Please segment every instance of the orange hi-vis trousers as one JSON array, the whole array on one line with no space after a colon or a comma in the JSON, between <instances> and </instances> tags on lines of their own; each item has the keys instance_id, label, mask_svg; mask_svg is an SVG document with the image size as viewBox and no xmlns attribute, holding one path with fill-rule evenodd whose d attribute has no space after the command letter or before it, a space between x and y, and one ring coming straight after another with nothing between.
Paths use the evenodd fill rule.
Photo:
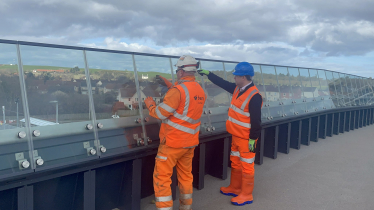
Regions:
<instances>
[{"instance_id":1,"label":"orange hi-vis trousers","mask_svg":"<svg viewBox=\"0 0 374 210\"><path fill-rule=\"evenodd\" d=\"M242 170L243 173L250 174L254 175L255 172L254 167L255 153L250 152L249 149L248 143L249 139L245 139L232 135L232 141L230 158L231 162L231 166L232 168Z\"/></svg>"},{"instance_id":2,"label":"orange hi-vis trousers","mask_svg":"<svg viewBox=\"0 0 374 210\"><path fill-rule=\"evenodd\" d=\"M194 148L173 148L168 146L164 144L160 144L156 158L156 161L153 176L153 181L155 194L156 206L158 210L167 210L172 209L173 205L172 193L170 185L172 184L171 178L173 171L174 166L176 166L177 175L178 181L178 185L180 193L180 209L191 210L193 188L192 184L193 180L192 169L192 161L194 154Z\"/></svg>"}]
</instances>

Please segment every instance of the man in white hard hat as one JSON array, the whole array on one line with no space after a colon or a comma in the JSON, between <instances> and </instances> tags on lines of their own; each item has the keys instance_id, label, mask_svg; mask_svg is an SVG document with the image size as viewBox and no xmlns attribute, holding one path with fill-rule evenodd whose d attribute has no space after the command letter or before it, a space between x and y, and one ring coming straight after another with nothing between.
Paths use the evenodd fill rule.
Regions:
<instances>
[{"instance_id":1,"label":"man in white hard hat","mask_svg":"<svg viewBox=\"0 0 374 210\"><path fill-rule=\"evenodd\" d=\"M177 67L176 73L178 81L173 86L168 80L158 75L157 80L161 83L166 85L169 89L162 102L157 107L151 96L146 98L145 103L152 117L162 120L159 134L160 142L156 159L153 177L153 181L156 201L156 206L158 210L171 210L173 206L172 194L170 186L174 166L176 166L180 196L180 209L185 210L190 210L192 203L193 182L192 167L192 159L194 155L194 149L199 143L200 119L203 112L203 108L206 97L203 89L195 80L195 72L200 64L191 56L185 55L180 57L175 66Z\"/></svg>"}]
</instances>

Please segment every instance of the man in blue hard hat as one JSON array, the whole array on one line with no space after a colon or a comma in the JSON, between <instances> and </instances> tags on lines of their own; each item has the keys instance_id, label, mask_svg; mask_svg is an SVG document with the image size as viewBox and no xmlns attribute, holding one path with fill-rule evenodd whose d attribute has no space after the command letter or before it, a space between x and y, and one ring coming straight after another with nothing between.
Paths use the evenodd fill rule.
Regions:
<instances>
[{"instance_id":1,"label":"man in blue hard hat","mask_svg":"<svg viewBox=\"0 0 374 210\"><path fill-rule=\"evenodd\" d=\"M198 70L199 75L206 75L210 81L232 94L232 98L228 114L228 119L226 122L226 128L229 133L232 134L232 141L230 158L231 162L231 174L230 185L227 187L221 187L220 192L225 195L234 196L231 200L232 204L241 206L243 205L253 203L252 191L253 192L255 170L254 169L255 151L257 140L261 132L261 117L262 97L259 91L252 81L254 74L253 66L247 62L242 62L237 64L233 72L235 83L231 83L204 69Z\"/></svg>"}]
</instances>

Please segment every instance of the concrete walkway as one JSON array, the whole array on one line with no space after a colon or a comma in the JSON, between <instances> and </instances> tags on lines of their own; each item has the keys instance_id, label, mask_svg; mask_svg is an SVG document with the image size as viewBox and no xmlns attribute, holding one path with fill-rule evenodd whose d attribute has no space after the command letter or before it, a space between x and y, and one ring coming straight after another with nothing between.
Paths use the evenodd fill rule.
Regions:
<instances>
[{"instance_id":1,"label":"concrete walkway","mask_svg":"<svg viewBox=\"0 0 374 210\"><path fill-rule=\"evenodd\" d=\"M231 206L230 197L219 194L219 187L229 185L229 179L223 180L207 175L205 177L205 188L199 191L194 189L192 210L217 210L240 209L277 210L374 210L374 126L369 126L324 139L319 139L319 142L311 142L310 146L302 146L300 150L291 149L289 155L278 153L278 159L264 158L264 164L255 166L256 173L255 178L254 203L241 207ZM157 209L151 202L154 196L142 199L141 209L146 210ZM177 199L174 203L174 209L178 209L179 204Z\"/></svg>"}]
</instances>

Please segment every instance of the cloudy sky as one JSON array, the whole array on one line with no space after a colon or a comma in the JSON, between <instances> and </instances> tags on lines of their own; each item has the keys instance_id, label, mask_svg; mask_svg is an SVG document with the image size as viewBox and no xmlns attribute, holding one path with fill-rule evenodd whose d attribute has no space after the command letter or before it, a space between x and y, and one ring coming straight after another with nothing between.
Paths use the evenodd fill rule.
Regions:
<instances>
[{"instance_id":1,"label":"cloudy sky","mask_svg":"<svg viewBox=\"0 0 374 210\"><path fill-rule=\"evenodd\" d=\"M0 0L0 39L6 39L111 49L172 55L190 54L196 57L237 61L329 69L374 78L374 0L368 0L329 0L228 0L191 0L187 1L173 0L109 0L103 1L69 0Z\"/></svg>"}]
</instances>

